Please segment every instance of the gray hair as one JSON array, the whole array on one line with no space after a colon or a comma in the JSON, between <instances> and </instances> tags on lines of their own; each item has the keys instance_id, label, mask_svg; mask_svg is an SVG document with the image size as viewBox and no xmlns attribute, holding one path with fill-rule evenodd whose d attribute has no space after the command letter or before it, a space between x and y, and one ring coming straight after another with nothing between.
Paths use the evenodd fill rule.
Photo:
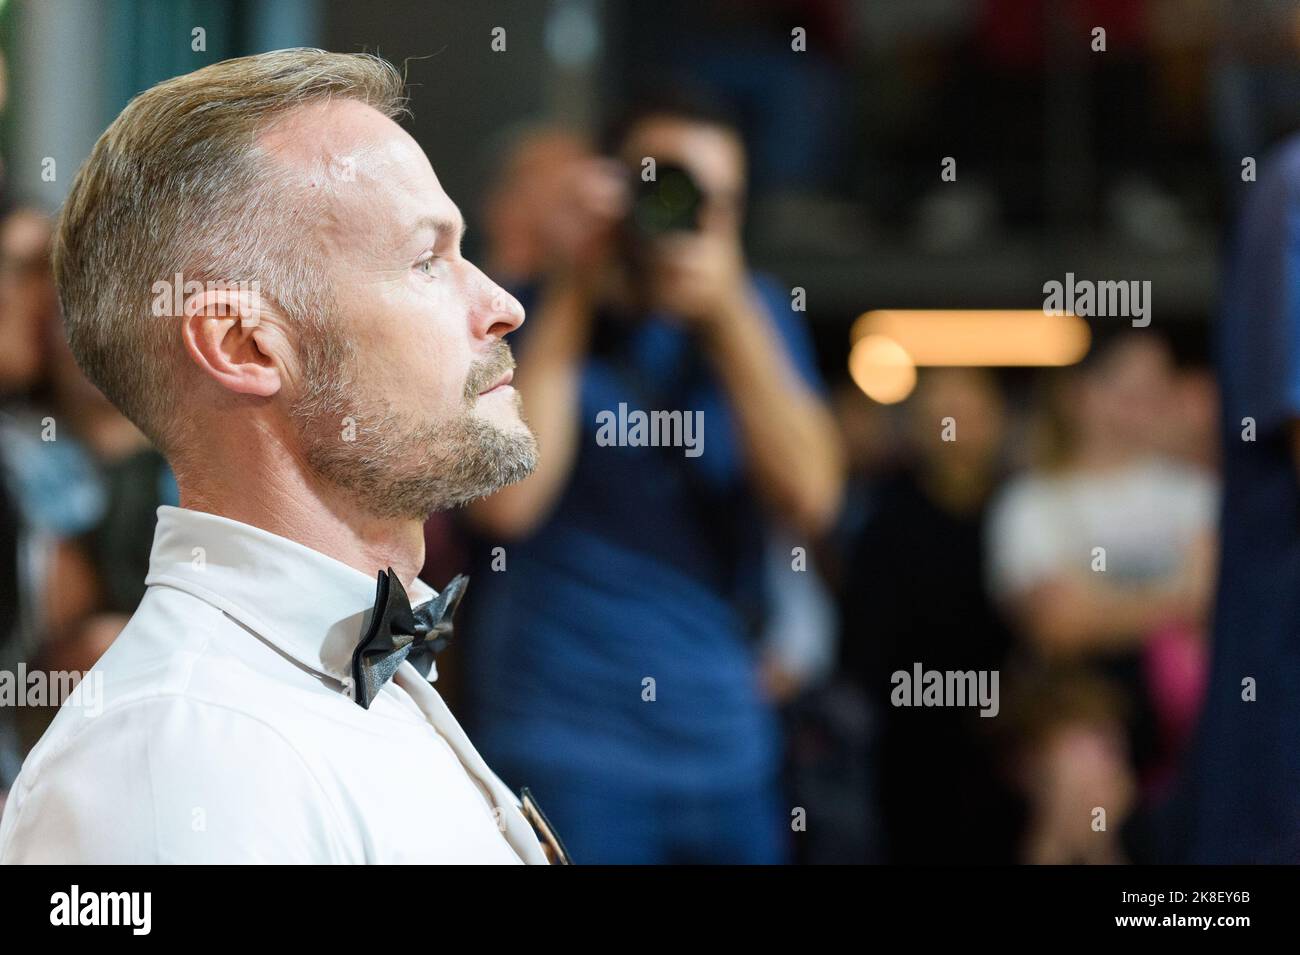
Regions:
<instances>
[{"instance_id":1,"label":"gray hair","mask_svg":"<svg viewBox=\"0 0 1300 955\"><path fill-rule=\"evenodd\" d=\"M332 53L315 49L288 49L223 61L158 84L135 97L102 135L77 174L59 220L53 251L54 269L71 350L86 376L165 453L171 454L182 439L177 378L182 346L178 323L153 314L154 285L182 274L185 281L251 283L303 328L322 321L328 313L332 294L313 245L314 207L293 192L296 185L283 166L270 160L258 142L271 126L299 107L336 98L357 100L394 119L405 111L404 81L394 66L372 55Z\"/></svg>"}]
</instances>

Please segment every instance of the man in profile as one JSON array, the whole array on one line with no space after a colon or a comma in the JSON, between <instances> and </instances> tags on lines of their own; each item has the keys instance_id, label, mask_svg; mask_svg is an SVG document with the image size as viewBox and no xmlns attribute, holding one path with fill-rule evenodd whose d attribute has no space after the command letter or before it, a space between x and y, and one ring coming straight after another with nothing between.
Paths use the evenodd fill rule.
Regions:
<instances>
[{"instance_id":1,"label":"man in profile","mask_svg":"<svg viewBox=\"0 0 1300 955\"><path fill-rule=\"evenodd\" d=\"M524 321L521 306L459 253L464 222L416 142L393 121L403 111L403 81L391 65L372 57L297 48L226 61L158 85L135 98L102 136L73 184L58 230L54 265L71 348L86 375L165 452L178 480L181 507L161 507L144 599L131 621L89 676L102 681L103 711L92 718L74 695L27 759L0 822L0 862L159 863L220 862L547 862L536 831L547 828L527 797L521 802L483 762L431 684L460 583L438 595L415 577L424 557L423 523L428 515L495 491L532 471L537 449L511 385L513 359L504 338Z\"/></svg>"}]
</instances>

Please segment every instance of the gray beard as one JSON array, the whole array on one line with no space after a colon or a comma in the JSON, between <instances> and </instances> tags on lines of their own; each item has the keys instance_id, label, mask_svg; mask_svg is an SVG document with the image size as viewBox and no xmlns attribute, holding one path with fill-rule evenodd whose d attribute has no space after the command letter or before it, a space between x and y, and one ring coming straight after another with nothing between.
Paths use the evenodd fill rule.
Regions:
<instances>
[{"instance_id":1,"label":"gray beard","mask_svg":"<svg viewBox=\"0 0 1300 955\"><path fill-rule=\"evenodd\" d=\"M323 480L349 493L361 509L379 518L425 519L431 514L463 505L493 493L530 475L537 463L536 439L526 427L508 432L474 414L474 400L467 395L463 410L450 420L434 423L413 419L360 394L354 376L343 371L348 362L337 362L331 373L323 374L318 355L317 367L304 369L314 388L293 405L292 416L298 421L307 464Z\"/></svg>"}]
</instances>

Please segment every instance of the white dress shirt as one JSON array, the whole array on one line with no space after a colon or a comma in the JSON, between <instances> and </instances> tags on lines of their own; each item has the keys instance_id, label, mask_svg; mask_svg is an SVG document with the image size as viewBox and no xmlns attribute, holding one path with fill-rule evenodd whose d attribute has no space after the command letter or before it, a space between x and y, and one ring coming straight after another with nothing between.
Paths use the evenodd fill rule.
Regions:
<instances>
[{"instance_id":1,"label":"white dress shirt","mask_svg":"<svg viewBox=\"0 0 1300 955\"><path fill-rule=\"evenodd\" d=\"M350 662L375 596L376 579L309 548L255 527L206 513L160 506L145 596L129 623L59 713L27 758L0 817L0 863L547 863L547 859L514 794L484 763L435 689L406 661L366 710L354 701ZM90 679L100 679L97 706L80 706L78 695ZM418 579L409 595L413 607L436 595Z\"/></svg>"}]
</instances>

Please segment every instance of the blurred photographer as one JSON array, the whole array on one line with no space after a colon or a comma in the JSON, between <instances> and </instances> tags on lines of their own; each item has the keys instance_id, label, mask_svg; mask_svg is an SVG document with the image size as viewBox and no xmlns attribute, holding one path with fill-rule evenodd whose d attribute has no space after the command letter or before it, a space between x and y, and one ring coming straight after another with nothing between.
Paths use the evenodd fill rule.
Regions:
<instances>
[{"instance_id":1,"label":"blurred photographer","mask_svg":"<svg viewBox=\"0 0 1300 955\"><path fill-rule=\"evenodd\" d=\"M548 809L578 862L784 862L790 811L779 800L780 737L754 642L767 611L763 567L767 527L782 522L805 548L828 526L838 506L842 468L831 419L822 401L810 342L786 290L748 272L741 241L746 156L740 135L724 114L701 102L674 95L642 104L614 128L604 156L568 163L535 221L546 256L536 283L521 292L530 314L515 377L541 448L540 465L527 481L470 507L483 562L466 603L471 713L484 749L505 776L547 781ZM641 441L631 429L601 428L601 422L639 411L681 413L683 442Z\"/></svg>"}]
</instances>

